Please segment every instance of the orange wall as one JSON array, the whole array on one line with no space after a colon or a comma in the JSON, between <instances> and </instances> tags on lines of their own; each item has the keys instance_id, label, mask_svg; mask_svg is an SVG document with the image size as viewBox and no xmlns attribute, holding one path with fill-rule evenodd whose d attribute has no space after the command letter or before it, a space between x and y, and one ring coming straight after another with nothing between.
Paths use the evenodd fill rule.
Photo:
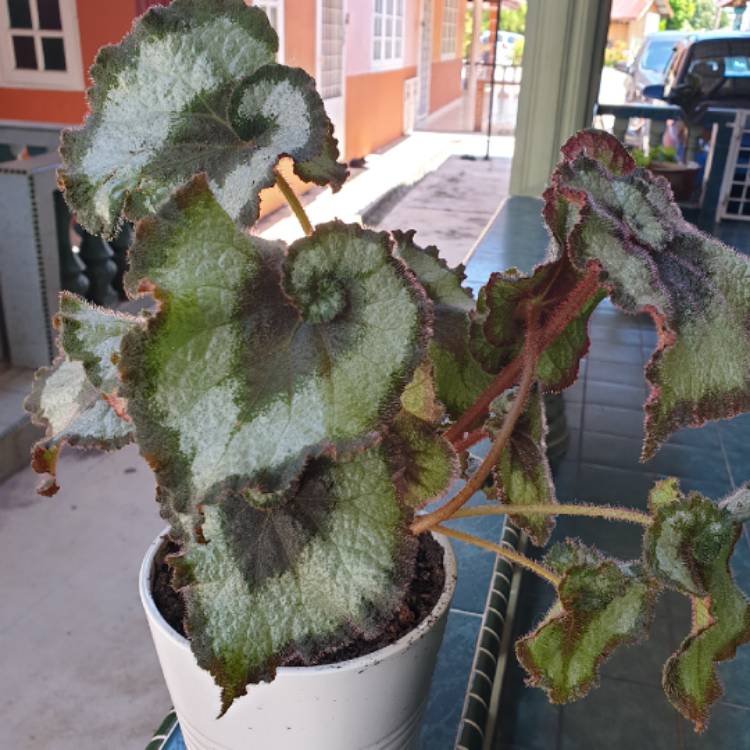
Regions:
<instances>
[{"instance_id":1,"label":"orange wall","mask_svg":"<svg viewBox=\"0 0 750 750\"><path fill-rule=\"evenodd\" d=\"M87 110L83 91L56 91L21 88L0 88L0 119L4 119L69 124L76 124L80 122ZM88 71L99 48L107 44L117 42L130 28L134 15L134 0L117 0L104 3L100 0L77 0L77 6L83 70ZM84 85L89 86L88 75Z\"/></svg>"},{"instance_id":2,"label":"orange wall","mask_svg":"<svg viewBox=\"0 0 750 750\"><path fill-rule=\"evenodd\" d=\"M443 60L441 48L442 34L442 23L445 0L433 0L433 27L432 50L432 62L430 82L430 102L429 111L434 112L459 97L461 93L461 74L464 34L465 0L460 0L458 6L456 43L455 58Z\"/></svg>"},{"instance_id":3,"label":"orange wall","mask_svg":"<svg viewBox=\"0 0 750 750\"><path fill-rule=\"evenodd\" d=\"M346 77L345 101L346 105L345 126L346 137L345 156L346 160L367 155L382 146L400 137L403 133L403 80L416 76L416 67L408 67L390 71L378 72Z\"/></svg>"},{"instance_id":4,"label":"orange wall","mask_svg":"<svg viewBox=\"0 0 750 750\"><path fill-rule=\"evenodd\" d=\"M284 41L285 55L284 64L294 67L301 67L315 78L316 72L316 0L285 0Z\"/></svg>"},{"instance_id":5,"label":"orange wall","mask_svg":"<svg viewBox=\"0 0 750 750\"><path fill-rule=\"evenodd\" d=\"M433 62L431 70L430 87L430 112L434 112L459 97L461 93L461 73L462 61L458 58L439 62Z\"/></svg>"}]
</instances>

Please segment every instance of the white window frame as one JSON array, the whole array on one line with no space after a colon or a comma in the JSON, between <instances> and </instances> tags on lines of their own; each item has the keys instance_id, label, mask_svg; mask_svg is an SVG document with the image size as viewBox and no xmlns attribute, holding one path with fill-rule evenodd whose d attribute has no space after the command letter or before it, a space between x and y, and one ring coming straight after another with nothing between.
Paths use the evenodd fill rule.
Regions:
<instances>
[{"instance_id":1,"label":"white window frame","mask_svg":"<svg viewBox=\"0 0 750 750\"><path fill-rule=\"evenodd\" d=\"M441 37L440 42L441 56L441 60L448 60L457 58L459 10L459 4L458 0L443 0L443 13L441 23ZM446 41L452 41L450 49L446 49L447 46Z\"/></svg>"},{"instance_id":2,"label":"white window frame","mask_svg":"<svg viewBox=\"0 0 750 750\"><path fill-rule=\"evenodd\" d=\"M70 90L82 91L84 87L83 71L76 0L59 0L62 30L47 30L39 29L38 11L36 0L31 0L32 29L10 29L10 17L6 0L0 0L0 86L15 88ZM54 37L63 39L65 52L66 71L58 71L19 69L15 67L15 58L11 36L15 35L34 36L37 61L42 63L43 57L41 37Z\"/></svg>"},{"instance_id":3,"label":"white window frame","mask_svg":"<svg viewBox=\"0 0 750 750\"><path fill-rule=\"evenodd\" d=\"M283 63L285 59L285 0L253 0L252 4L267 12L270 7L276 10L276 15L278 28L275 29L279 39L279 47L278 51L277 62Z\"/></svg>"},{"instance_id":4,"label":"white window frame","mask_svg":"<svg viewBox=\"0 0 750 750\"><path fill-rule=\"evenodd\" d=\"M372 18L370 51L371 69L377 71L404 68L404 58L406 41L405 36L405 17L407 0L392 0L392 11L388 14L387 9L389 0L373 0L372 9ZM390 38L393 50L395 43L399 40L399 36L396 32L400 29L400 37L401 49L399 55L392 54L388 59L383 58L387 39L385 31L388 19L392 21L392 31ZM381 43L381 59L375 59L375 44L377 38ZM375 30L378 19L381 24L381 34L376 36Z\"/></svg>"}]
</instances>

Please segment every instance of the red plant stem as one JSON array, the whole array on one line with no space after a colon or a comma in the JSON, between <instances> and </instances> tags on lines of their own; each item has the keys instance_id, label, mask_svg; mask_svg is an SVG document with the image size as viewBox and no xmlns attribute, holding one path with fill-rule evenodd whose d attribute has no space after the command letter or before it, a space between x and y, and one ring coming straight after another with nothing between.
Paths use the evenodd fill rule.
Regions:
<instances>
[{"instance_id":1,"label":"red plant stem","mask_svg":"<svg viewBox=\"0 0 750 750\"><path fill-rule=\"evenodd\" d=\"M524 408L535 379L537 357L533 334L527 341L527 346L524 350L524 364L518 391L503 424L488 453L476 471L468 480L462 489L449 501L431 513L417 517L411 527L412 532L417 535L448 519L466 503L482 486L486 478L499 459Z\"/></svg>"},{"instance_id":2,"label":"red plant stem","mask_svg":"<svg viewBox=\"0 0 750 750\"><path fill-rule=\"evenodd\" d=\"M461 452L471 447L485 438L488 437L488 433L484 429L480 428L469 433L463 438L453 443L453 447L457 452Z\"/></svg>"},{"instance_id":3,"label":"red plant stem","mask_svg":"<svg viewBox=\"0 0 750 750\"><path fill-rule=\"evenodd\" d=\"M445 433L445 437L456 446L469 437L465 434L485 415L492 401L507 389L514 385L523 367L523 353L521 353L505 367L475 401ZM600 267L597 263L588 268L585 274L558 308L540 332L539 352L549 347L579 313L584 304L590 299L599 286Z\"/></svg>"},{"instance_id":4,"label":"red plant stem","mask_svg":"<svg viewBox=\"0 0 750 750\"><path fill-rule=\"evenodd\" d=\"M550 319L541 331L540 352L551 345L555 340L575 318L579 314L581 309L597 290L601 284L599 279L601 268L598 263L593 263L588 267L586 272L562 303L554 312Z\"/></svg>"},{"instance_id":5,"label":"red plant stem","mask_svg":"<svg viewBox=\"0 0 750 750\"><path fill-rule=\"evenodd\" d=\"M504 368L477 399L445 433L446 439L453 443L463 439L466 433L477 420L484 416L493 400L507 389L514 385L522 368L523 361L520 354Z\"/></svg>"}]
</instances>

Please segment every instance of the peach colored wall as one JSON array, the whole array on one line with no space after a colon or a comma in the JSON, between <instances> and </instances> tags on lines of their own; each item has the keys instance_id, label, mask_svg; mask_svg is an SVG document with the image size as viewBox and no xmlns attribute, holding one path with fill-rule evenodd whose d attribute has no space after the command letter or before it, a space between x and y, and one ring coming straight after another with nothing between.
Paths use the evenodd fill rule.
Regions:
<instances>
[{"instance_id":1,"label":"peach colored wall","mask_svg":"<svg viewBox=\"0 0 750 750\"><path fill-rule=\"evenodd\" d=\"M456 57L443 60L441 51L442 23L445 0L433 0L433 24L432 63L430 79L430 112L434 112L459 97L461 93L461 79L464 18L466 4L465 0L460 0L458 6L458 28L456 36Z\"/></svg>"},{"instance_id":2,"label":"peach colored wall","mask_svg":"<svg viewBox=\"0 0 750 750\"><path fill-rule=\"evenodd\" d=\"M70 124L79 124L87 110L83 91L54 91L23 88L0 88L0 119ZM99 48L107 44L117 42L130 28L134 15L134 0L111 0L104 5L102 0L77 0L77 8L83 69L88 71ZM89 85L88 74L84 84Z\"/></svg>"},{"instance_id":3,"label":"peach colored wall","mask_svg":"<svg viewBox=\"0 0 750 750\"><path fill-rule=\"evenodd\" d=\"M462 62L460 58L438 62L433 62L431 70L430 87L430 112L434 112L459 97L461 93L461 72Z\"/></svg>"},{"instance_id":4,"label":"peach colored wall","mask_svg":"<svg viewBox=\"0 0 750 750\"><path fill-rule=\"evenodd\" d=\"M405 10L404 28L405 42L404 65L407 67L416 66L418 61L419 51L419 21L421 0L405 0L406 5Z\"/></svg>"},{"instance_id":5,"label":"peach colored wall","mask_svg":"<svg viewBox=\"0 0 750 750\"><path fill-rule=\"evenodd\" d=\"M317 4L316 0L285 0L284 37L284 49L285 55L284 64L305 69L312 76L316 76L316 31L317 27L316 8Z\"/></svg>"},{"instance_id":6,"label":"peach colored wall","mask_svg":"<svg viewBox=\"0 0 750 750\"><path fill-rule=\"evenodd\" d=\"M411 67L346 77L346 159L365 156L380 147L400 137L403 132L403 80L416 76L416 67Z\"/></svg>"}]
</instances>

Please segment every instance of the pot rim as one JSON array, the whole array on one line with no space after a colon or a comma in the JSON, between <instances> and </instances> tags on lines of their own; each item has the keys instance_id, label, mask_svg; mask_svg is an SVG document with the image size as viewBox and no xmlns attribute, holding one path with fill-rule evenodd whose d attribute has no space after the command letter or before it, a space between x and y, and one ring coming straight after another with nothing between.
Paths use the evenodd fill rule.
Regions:
<instances>
[{"instance_id":1,"label":"pot rim","mask_svg":"<svg viewBox=\"0 0 750 750\"><path fill-rule=\"evenodd\" d=\"M431 532L444 551L443 561L445 573L445 581L444 588L432 611L413 629L394 642L382 648L355 658L323 665L296 667L277 667L277 674L282 675L312 676L345 668L350 669L357 669L385 659L392 655L402 651L425 635L434 625L449 606L454 594L457 577L457 563L450 541L443 535ZM178 647L192 652L188 640L172 628L164 618L156 605L151 592L151 581L154 559L169 531L169 527L165 527L147 549L139 571L139 593L142 604L150 620L160 628Z\"/></svg>"}]
</instances>

